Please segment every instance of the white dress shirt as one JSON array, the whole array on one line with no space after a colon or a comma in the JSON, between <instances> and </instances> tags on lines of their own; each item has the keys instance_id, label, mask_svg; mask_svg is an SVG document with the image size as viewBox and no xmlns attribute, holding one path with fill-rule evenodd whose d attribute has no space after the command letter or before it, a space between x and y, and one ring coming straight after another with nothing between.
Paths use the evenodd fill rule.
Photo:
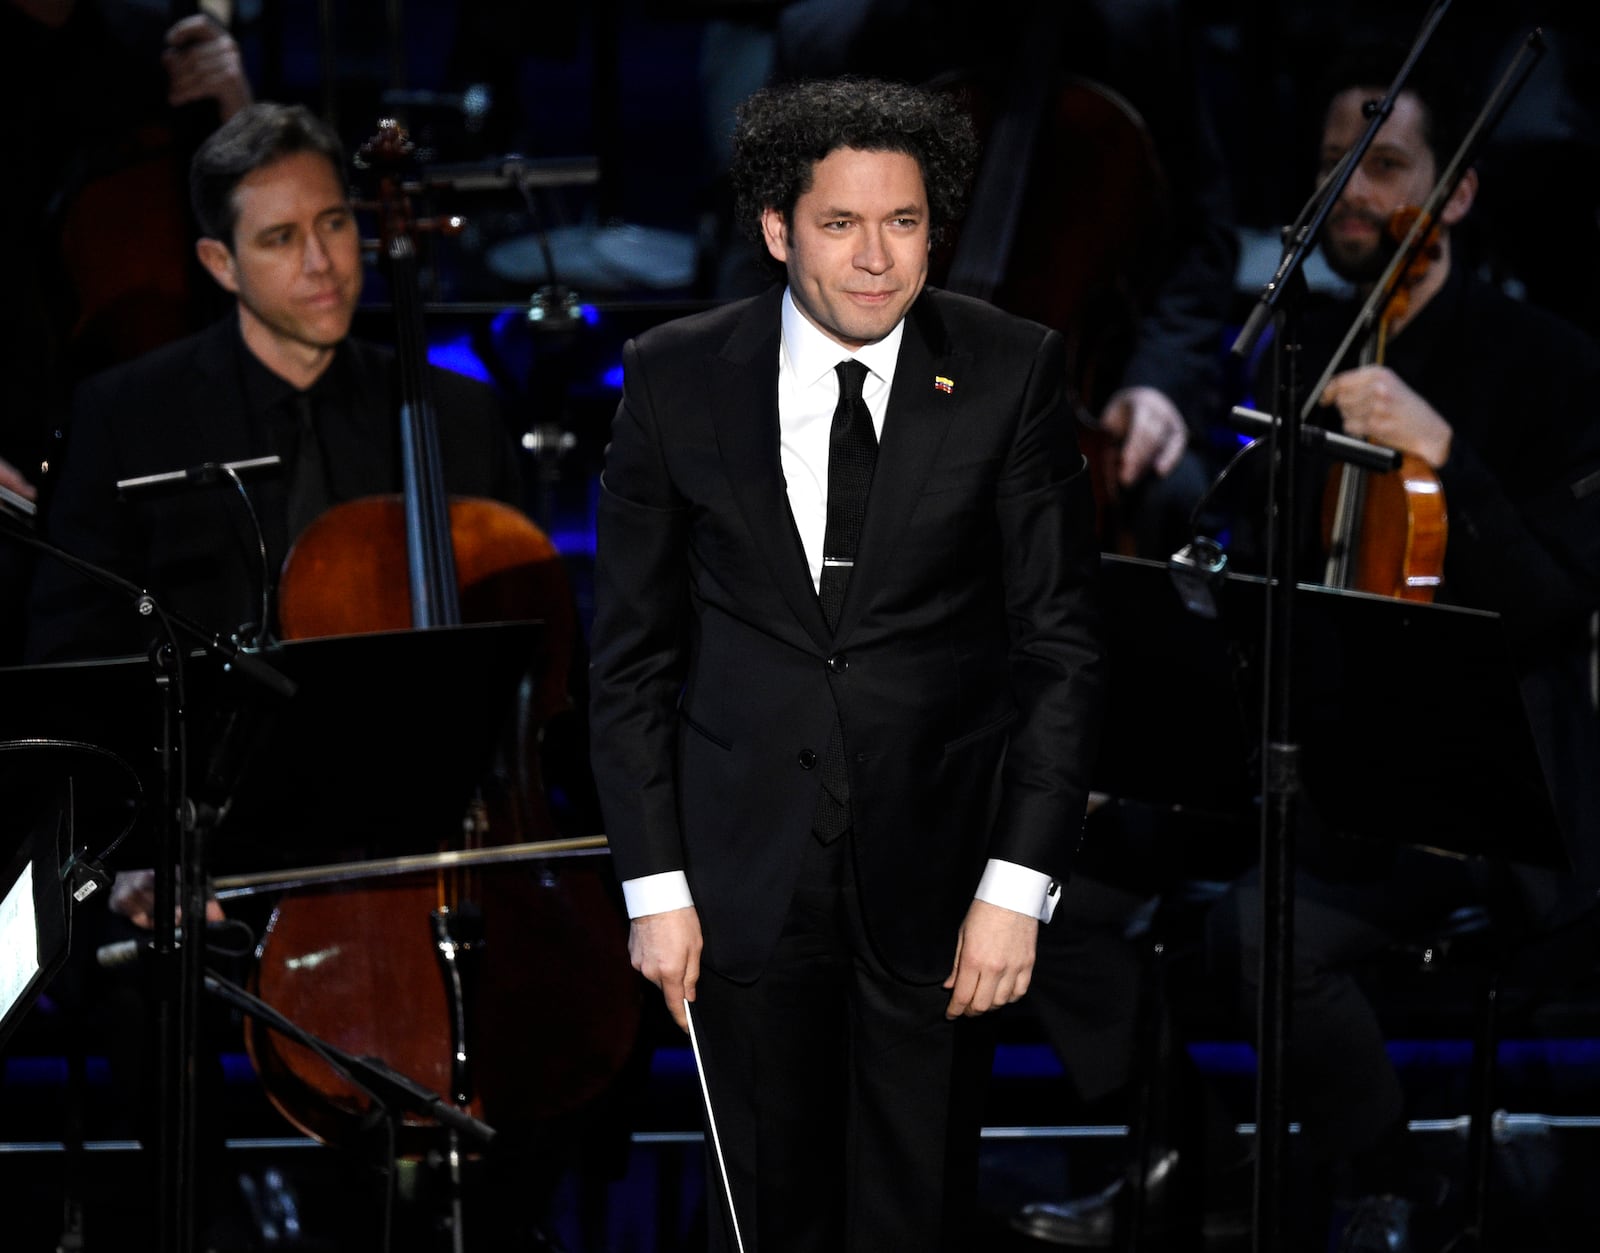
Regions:
<instances>
[{"instance_id":1,"label":"white dress shirt","mask_svg":"<svg viewBox=\"0 0 1600 1253\"><path fill-rule=\"evenodd\" d=\"M804 548L814 588L819 587L827 516L827 486L831 422L839 397L838 362L854 357L869 369L861 391L880 441L904 328L903 320L886 337L851 353L822 333L796 307L788 290L783 296L778 381L780 456L792 516ZM990 858L975 893L975 898L1049 922L1060 888L1043 873L1011 862ZM694 904L683 871L668 871L625 881L622 885L630 919Z\"/></svg>"}]
</instances>

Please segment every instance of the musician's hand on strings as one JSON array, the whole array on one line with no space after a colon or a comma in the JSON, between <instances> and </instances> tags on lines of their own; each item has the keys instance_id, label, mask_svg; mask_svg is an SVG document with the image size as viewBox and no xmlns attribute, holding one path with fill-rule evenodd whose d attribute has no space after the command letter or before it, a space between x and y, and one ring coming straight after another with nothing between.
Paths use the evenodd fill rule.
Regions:
<instances>
[{"instance_id":1,"label":"musician's hand on strings","mask_svg":"<svg viewBox=\"0 0 1600 1253\"><path fill-rule=\"evenodd\" d=\"M959 933L953 967L943 986L953 992L946 1011L946 1017L977 1016L1021 998L1028 989L1035 958L1039 922L1031 916L980 900L974 900Z\"/></svg>"},{"instance_id":2,"label":"musician's hand on strings","mask_svg":"<svg viewBox=\"0 0 1600 1253\"><path fill-rule=\"evenodd\" d=\"M1321 403L1338 407L1346 434L1419 456L1436 470L1449 458L1453 431L1447 421L1387 366L1372 365L1340 373L1330 380L1321 397Z\"/></svg>"},{"instance_id":3,"label":"musician's hand on strings","mask_svg":"<svg viewBox=\"0 0 1600 1253\"><path fill-rule=\"evenodd\" d=\"M1131 486L1151 471L1163 478L1172 474L1188 445L1189 431L1179 410L1163 392L1150 386L1135 386L1119 390L1111 397L1099 419L1099 426L1118 443L1116 465L1117 481L1122 487Z\"/></svg>"},{"instance_id":4,"label":"musician's hand on strings","mask_svg":"<svg viewBox=\"0 0 1600 1253\"><path fill-rule=\"evenodd\" d=\"M29 500L35 500L37 496L36 488L17 470L4 459L0 459L0 485Z\"/></svg>"},{"instance_id":5,"label":"musician's hand on strings","mask_svg":"<svg viewBox=\"0 0 1600 1253\"><path fill-rule=\"evenodd\" d=\"M692 905L682 908L634 918L630 924L629 951L633 967L662 991L667 1008L680 1028L687 1031L688 1025L683 1000L693 1001L699 976L703 940L697 911Z\"/></svg>"},{"instance_id":6,"label":"musician's hand on strings","mask_svg":"<svg viewBox=\"0 0 1600 1253\"><path fill-rule=\"evenodd\" d=\"M205 15L197 14L182 19L167 30L162 60L169 77L168 103L177 106L204 99L215 99L222 120L226 121L253 101L253 93L245 73L238 45L228 31Z\"/></svg>"},{"instance_id":7,"label":"musician's hand on strings","mask_svg":"<svg viewBox=\"0 0 1600 1253\"><path fill-rule=\"evenodd\" d=\"M113 883L109 899L109 908L115 913L125 917L136 926L148 930L154 928L155 888L155 870L147 868L117 872ZM212 923L225 921L225 915L219 902L213 898L206 902L206 922ZM181 910L175 910L175 918L181 923Z\"/></svg>"}]
</instances>

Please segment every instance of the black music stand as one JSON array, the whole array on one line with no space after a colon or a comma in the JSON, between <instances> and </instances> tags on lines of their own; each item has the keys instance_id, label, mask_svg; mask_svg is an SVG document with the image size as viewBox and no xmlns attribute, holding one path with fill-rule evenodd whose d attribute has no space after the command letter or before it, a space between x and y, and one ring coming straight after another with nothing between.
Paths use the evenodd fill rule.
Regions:
<instances>
[{"instance_id":1,"label":"black music stand","mask_svg":"<svg viewBox=\"0 0 1600 1253\"><path fill-rule=\"evenodd\" d=\"M1331 827L1392 843L1565 869L1570 863L1529 724L1499 615L1455 606L1416 603L1302 584L1297 588L1296 701L1303 794ZM1264 579L1231 573L1220 580L1218 619L1209 620L1185 611L1164 563L1109 556L1103 558L1111 674L1110 710L1095 787L1143 803L1243 814L1259 794L1258 737Z\"/></svg>"},{"instance_id":2,"label":"black music stand","mask_svg":"<svg viewBox=\"0 0 1600 1253\"><path fill-rule=\"evenodd\" d=\"M474 786L481 782L510 716L518 684L529 669L544 629L541 622L510 622L290 642L272 655L273 665L298 685L294 700L251 709L255 727L233 722L206 785L220 814L209 868L245 871L435 851L440 837L455 834Z\"/></svg>"},{"instance_id":3,"label":"black music stand","mask_svg":"<svg viewBox=\"0 0 1600 1253\"><path fill-rule=\"evenodd\" d=\"M70 924L62 863L53 829L41 827L22 837L0 865L0 1050L45 987L65 963L69 948Z\"/></svg>"},{"instance_id":4,"label":"black music stand","mask_svg":"<svg viewBox=\"0 0 1600 1253\"><path fill-rule=\"evenodd\" d=\"M1498 614L1299 584L1292 682L1297 695L1292 739L1299 745L1298 791L1329 828L1388 843L1565 869L1570 863ZM1106 555L1103 564L1111 677L1108 719L1093 785L1113 795L1153 805L1243 816L1260 796L1260 727L1265 579L1235 574L1217 578L1210 594L1219 609L1215 620L1186 610L1166 564ZM1142 1204L1147 1148L1141 1130L1135 1169L1135 1223Z\"/></svg>"},{"instance_id":5,"label":"black music stand","mask_svg":"<svg viewBox=\"0 0 1600 1253\"><path fill-rule=\"evenodd\" d=\"M1222 624L1184 611L1163 564L1104 555L1101 572L1109 669L1108 699L1099 757L1092 775L1092 787L1111 796L1157 807L1198 810L1223 817L1248 813L1254 806L1259 789L1257 773L1251 766L1258 734L1249 679Z\"/></svg>"},{"instance_id":6,"label":"black music stand","mask_svg":"<svg viewBox=\"0 0 1600 1253\"><path fill-rule=\"evenodd\" d=\"M452 831L494 748L543 626L520 621L298 641L261 655L300 689L291 698L277 698L210 658L190 658L188 677L190 737L197 752L190 793L217 809L213 861L233 871L433 850L439 831ZM96 744L130 762L151 799L161 796L160 759L152 747L155 721L147 660L126 658L0 669L0 740L45 737ZM93 797L84 797L78 811L81 826ZM116 814L126 814L125 798L117 798Z\"/></svg>"},{"instance_id":7,"label":"black music stand","mask_svg":"<svg viewBox=\"0 0 1600 1253\"><path fill-rule=\"evenodd\" d=\"M302 641L265 653L262 659L295 687L269 686L215 656L197 653L185 661L185 712L190 743L208 749L177 800L183 812L183 908L188 917L202 916L213 840L222 863L261 870L281 858L297 864L436 848L441 833L456 830L474 784L480 781L535 652L542 623L517 622ZM0 669L0 738L52 737L93 743L127 759L152 799L166 794L162 755L150 748L160 706L145 658ZM163 1246L186 1250L193 1244L193 1174L183 1165L194 1155L194 1012L205 987L201 944L180 945L178 970L166 972L182 1022L163 1034L163 1076L178 1075L175 1126L164 1111L160 1147Z\"/></svg>"}]
</instances>

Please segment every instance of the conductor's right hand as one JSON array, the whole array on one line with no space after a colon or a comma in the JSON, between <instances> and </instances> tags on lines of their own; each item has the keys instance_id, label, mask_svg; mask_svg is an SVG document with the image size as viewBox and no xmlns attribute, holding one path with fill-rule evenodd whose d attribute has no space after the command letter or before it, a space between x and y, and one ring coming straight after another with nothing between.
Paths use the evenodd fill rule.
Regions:
<instances>
[{"instance_id":1,"label":"conductor's right hand","mask_svg":"<svg viewBox=\"0 0 1600 1253\"><path fill-rule=\"evenodd\" d=\"M661 989L669 1012L682 1030L688 1029L684 1000L694 1001L700 969L700 959L703 943L697 910L692 906L634 918L630 924L629 949L632 966Z\"/></svg>"}]
</instances>

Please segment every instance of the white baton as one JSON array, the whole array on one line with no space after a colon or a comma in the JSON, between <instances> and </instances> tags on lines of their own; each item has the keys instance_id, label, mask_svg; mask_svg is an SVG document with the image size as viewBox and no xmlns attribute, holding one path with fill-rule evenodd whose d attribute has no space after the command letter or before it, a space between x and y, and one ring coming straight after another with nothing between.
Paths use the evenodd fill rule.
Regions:
<instances>
[{"instance_id":1,"label":"white baton","mask_svg":"<svg viewBox=\"0 0 1600 1253\"><path fill-rule=\"evenodd\" d=\"M690 1003L687 998L683 1001L692 1050L697 1066L712 1144L739 1253L743 1253L743 1244L729 1179L723 1155L706 1077L706 1071L697 1038L694 1019Z\"/></svg>"}]
</instances>

